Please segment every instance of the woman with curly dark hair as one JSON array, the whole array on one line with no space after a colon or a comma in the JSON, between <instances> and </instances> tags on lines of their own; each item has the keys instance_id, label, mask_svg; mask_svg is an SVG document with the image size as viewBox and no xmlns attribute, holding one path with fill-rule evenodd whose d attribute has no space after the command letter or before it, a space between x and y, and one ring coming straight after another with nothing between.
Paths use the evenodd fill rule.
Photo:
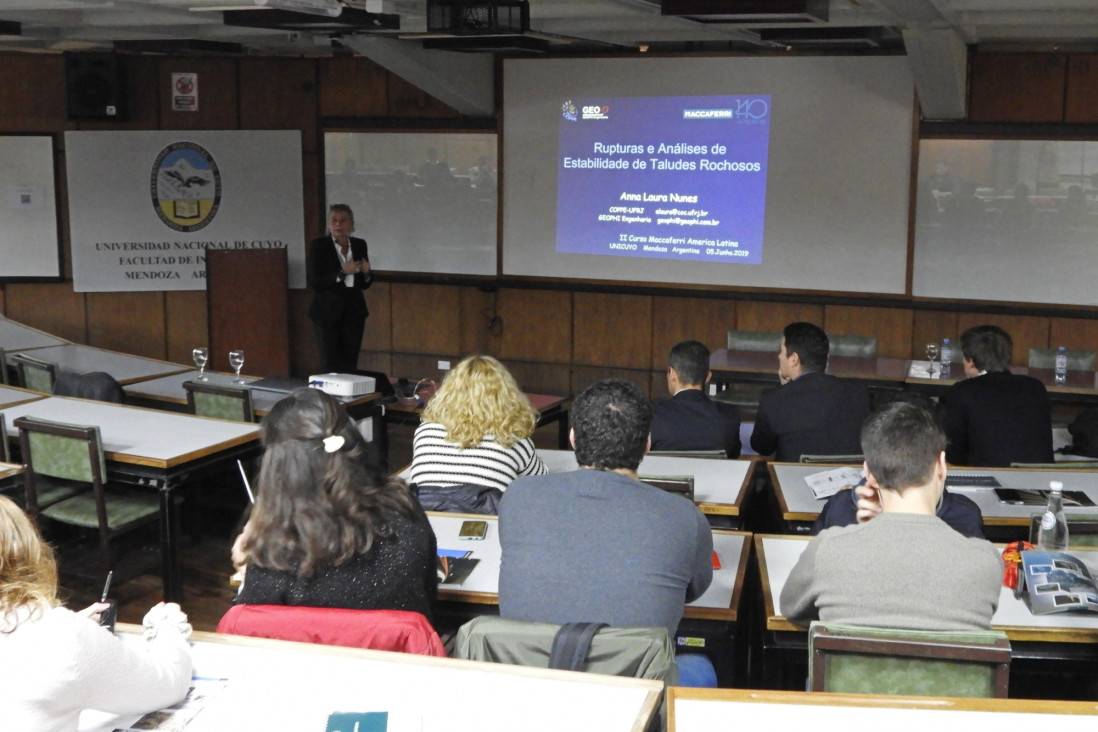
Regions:
<instances>
[{"instance_id":1,"label":"woman with curly dark hair","mask_svg":"<svg viewBox=\"0 0 1098 732\"><path fill-rule=\"evenodd\" d=\"M333 397L314 389L299 389L275 405L263 422L260 432L265 451L257 484L257 498L249 521L233 548L234 563L248 568L236 603L417 611L431 619L437 583L435 537L420 504L401 480L388 478L368 456L368 447L346 412Z\"/></svg>"}]
</instances>

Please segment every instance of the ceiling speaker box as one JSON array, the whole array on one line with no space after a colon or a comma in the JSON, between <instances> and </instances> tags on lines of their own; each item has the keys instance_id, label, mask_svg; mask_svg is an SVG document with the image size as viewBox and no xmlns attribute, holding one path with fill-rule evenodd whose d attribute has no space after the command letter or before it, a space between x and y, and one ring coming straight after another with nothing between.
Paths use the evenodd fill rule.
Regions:
<instances>
[{"instance_id":1,"label":"ceiling speaker box","mask_svg":"<svg viewBox=\"0 0 1098 732\"><path fill-rule=\"evenodd\" d=\"M67 113L70 120L90 119L105 120L124 120L126 116L125 91L123 68L120 57L112 53L70 53L64 55Z\"/></svg>"}]
</instances>

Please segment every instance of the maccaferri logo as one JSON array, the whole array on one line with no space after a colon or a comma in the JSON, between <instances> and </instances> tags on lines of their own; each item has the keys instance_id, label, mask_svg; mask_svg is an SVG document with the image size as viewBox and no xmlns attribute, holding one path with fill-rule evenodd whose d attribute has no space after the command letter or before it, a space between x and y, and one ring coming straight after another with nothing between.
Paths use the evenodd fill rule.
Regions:
<instances>
[{"instance_id":1,"label":"maccaferri logo","mask_svg":"<svg viewBox=\"0 0 1098 732\"><path fill-rule=\"evenodd\" d=\"M220 205L222 189L220 171L214 159L206 149L194 142L183 141L170 144L158 154L152 167L150 182L150 195L157 214L163 223L176 231L189 232L200 230L209 224L216 215Z\"/></svg>"},{"instance_id":2,"label":"maccaferri logo","mask_svg":"<svg viewBox=\"0 0 1098 732\"><path fill-rule=\"evenodd\" d=\"M577 121L578 118L576 105L570 99L562 103L561 110L564 119L573 122Z\"/></svg>"}]
</instances>

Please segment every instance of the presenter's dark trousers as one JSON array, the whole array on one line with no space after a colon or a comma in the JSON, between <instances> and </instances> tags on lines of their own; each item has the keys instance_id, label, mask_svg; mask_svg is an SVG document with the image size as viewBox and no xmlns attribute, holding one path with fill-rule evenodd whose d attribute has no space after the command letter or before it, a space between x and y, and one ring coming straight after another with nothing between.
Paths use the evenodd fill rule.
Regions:
<instances>
[{"instance_id":1,"label":"presenter's dark trousers","mask_svg":"<svg viewBox=\"0 0 1098 732\"><path fill-rule=\"evenodd\" d=\"M353 288L345 288L345 293L341 293L347 299L342 317L337 320L313 323L322 363L321 368L322 372L350 373L356 371L363 337L364 327L367 315L360 290Z\"/></svg>"}]
</instances>

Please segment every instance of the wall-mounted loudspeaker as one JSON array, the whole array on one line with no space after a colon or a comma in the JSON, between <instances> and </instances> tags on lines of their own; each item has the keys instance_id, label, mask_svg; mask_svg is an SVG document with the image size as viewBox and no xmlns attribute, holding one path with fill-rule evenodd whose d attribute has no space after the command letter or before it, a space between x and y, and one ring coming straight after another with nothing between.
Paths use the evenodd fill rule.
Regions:
<instances>
[{"instance_id":1,"label":"wall-mounted loudspeaker","mask_svg":"<svg viewBox=\"0 0 1098 732\"><path fill-rule=\"evenodd\" d=\"M122 61L115 53L66 53L65 58L67 113L70 120L88 119L121 120L126 118L125 90Z\"/></svg>"}]
</instances>

